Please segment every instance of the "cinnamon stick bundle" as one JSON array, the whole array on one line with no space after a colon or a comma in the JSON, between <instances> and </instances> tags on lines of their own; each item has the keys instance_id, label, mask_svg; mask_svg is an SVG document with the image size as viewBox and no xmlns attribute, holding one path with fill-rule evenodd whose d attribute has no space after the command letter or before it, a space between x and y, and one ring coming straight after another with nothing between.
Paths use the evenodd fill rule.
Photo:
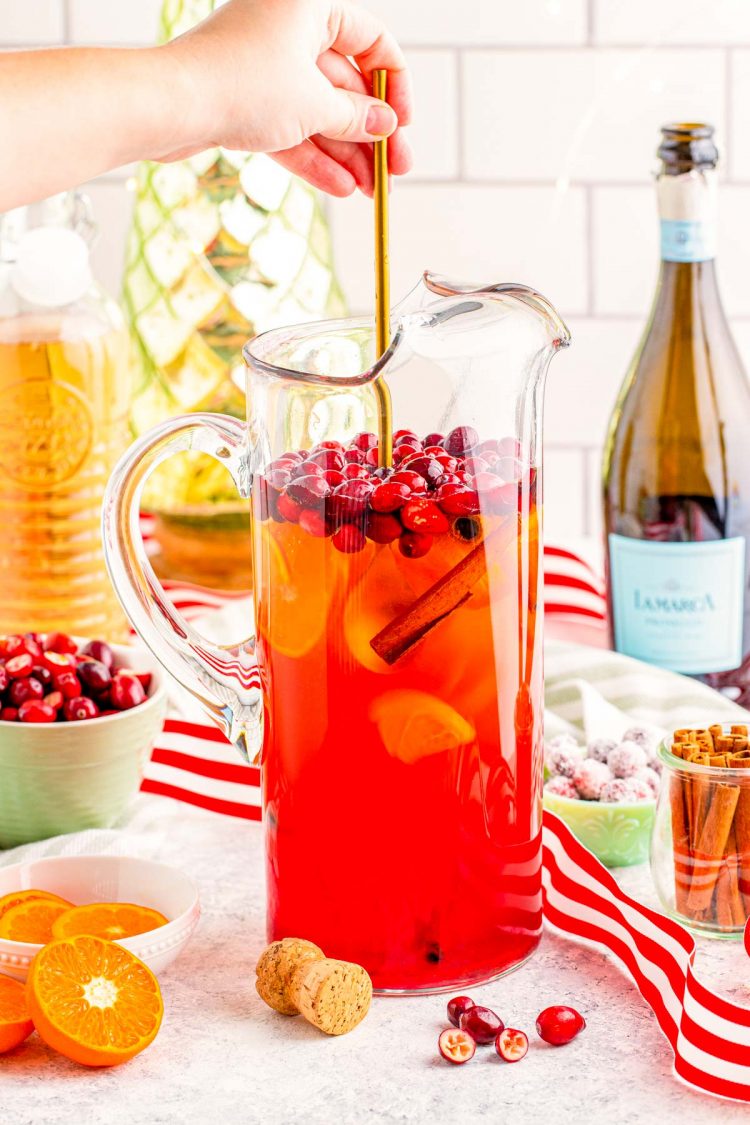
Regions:
<instances>
[{"instance_id":1,"label":"cinnamon stick bundle","mask_svg":"<svg viewBox=\"0 0 750 1125\"><path fill-rule=\"evenodd\" d=\"M746 786L721 777L722 769L750 769L750 754L747 725L733 724L728 734L719 723L705 729L683 729L675 731L671 748L673 755L692 765L709 767L711 771L693 770L673 774L670 779L670 799L675 879L675 909L681 916L724 931L736 931L742 928L750 911L750 774Z\"/></svg>"}]
</instances>

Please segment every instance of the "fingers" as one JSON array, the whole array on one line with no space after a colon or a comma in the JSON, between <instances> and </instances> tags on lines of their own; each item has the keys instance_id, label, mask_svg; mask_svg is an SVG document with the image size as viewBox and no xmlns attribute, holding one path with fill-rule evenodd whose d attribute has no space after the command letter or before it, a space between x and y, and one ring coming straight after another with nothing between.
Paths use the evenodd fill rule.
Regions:
<instances>
[{"instance_id":1,"label":"fingers","mask_svg":"<svg viewBox=\"0 0 750 1125\"><path fill-rule=\"evenodd\" d=\"M316 117L319 123L316 131L333 140L357 142L369 142L391 135L398 126L396 114L389 105L370 96L333 86L320 75L320 86Z\"/></svg>"},{"instance_id":2,"label":"fingers","mask_svg":"<svg viewBox=\"0 0 750 1125\"><path fill-rule=\"evenodd\" d=\"M353 57L363 74L367 89L371 88L371 70L382 68L388 70L388 102L394 109L401 125L410 123L412 111L411 83L404 56L396 40L373 13L347 0L339 0L333 6L330 23L331 39L327 45L342 55Z\"/></svg>"},{"instance_id":3,"label":"fingers","mask_svg":"<svg viewBox=\"0 0 750 1125\"><path fill-rule=\"evenodd\" d=\"M292 148L268 154L279 164L308 182L314 187L337 197L351 196L357 185L354 174L309 140L307 140Z\"/></svg>"},{"instance_id":4,"label":"fingers","mask_svg":"<svg viewBox=\"0 0 750 1125\"><path fill-rule=\"evenodd\" d=\"M372 196L374 188L374 180L372 146L365 144L361 145L333 140L318 135L311 139L314 144L344 168L350 172L354 179L358 188L367 196Z\"/></svg>"}]
</instances>

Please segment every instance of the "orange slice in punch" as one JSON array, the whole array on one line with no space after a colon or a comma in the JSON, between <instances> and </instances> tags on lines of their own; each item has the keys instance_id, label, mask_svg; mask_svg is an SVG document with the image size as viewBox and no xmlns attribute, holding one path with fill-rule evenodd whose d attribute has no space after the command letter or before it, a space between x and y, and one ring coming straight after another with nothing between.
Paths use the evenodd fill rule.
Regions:
<instances>
[{"instance_id":1,"label":"orange slice in punch","mask_svg":"<svg viewBox=\"0 0 750 1125\"><path fill-rule=\"evenodd\" d=\"M158 982L149 968L122 946L87 934L72 938L52 941L36 954L30 967L25 989L30 1015L39 1034L48 1045L79 1064L89 1066L114 1066L128 1061L150 1044L158 1032L163 1017L163 1003Z\"/></svg>"},{"instance_id":2,"label":"orange slice in punch","mask_svg":"<svg viewBox=\"0 0 750 1125\"><path fill-rule=\"evenodd\" d=\"M164 915L153 909L126 903L98 903L73 908L56 919L52 927L52 936L56 939L69 938L84 934L96 936L112 941L134 936L156 929L166 924L168 920Z\"/></svg>"},{"instance_id":3,"label":"orange slice in punch","mask_svg":"<svg viewBox=\"0 0 750 1125\"><path fill-rule=\"evenodd\" d=\"M24 985L20 982L9 977L0 975L0 1054L11 1050L21 1044L34 1030L34 1025L28 1010Z\"/></svg>"},{"instance_id":4,"label":"orange slice in punch","mask_svg":"<svg viewBox=\"0 0 750 1125\"><path fill-rule=\"evenodd\" d=\"M44 944L52 939L52 925L57 918L71 909L72 905L64 900L46 899L41 898L23 901L8 909L0 918L0 938L21 942Z\"/></svg>"},{"instance_id":5,"label":"orange slice in punch","mask_svg":"<svg viewBox=\"0 0 750 1125\"><path fill-rule=\"evenodd\" d=\"M0 897L0 919L10 909L22 903L42 899L63 903L70 907L72 904L52 893L37 889L28 889L11 892Z\"/></svg>"}]
</instances>

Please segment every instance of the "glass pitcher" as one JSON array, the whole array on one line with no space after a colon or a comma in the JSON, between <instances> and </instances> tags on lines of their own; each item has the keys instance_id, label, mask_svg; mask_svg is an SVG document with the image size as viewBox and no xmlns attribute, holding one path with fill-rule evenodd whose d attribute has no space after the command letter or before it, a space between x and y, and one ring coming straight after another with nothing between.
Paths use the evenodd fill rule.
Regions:
<instances>
[{"instance_id":1,"label":"glass pitcher","mask_svg":"<svg viewBox=\"0 0 750 1125\"><path fill-rule=\"evenodd\" d=\"M248 425L221 415L192 415L163 424L133 446L114 473L105 503L105 533L110 573L132 623L163 665L199 700L248 759L260 754L266 847L269 940L295 935L317 942L328 955L362 963L380 991L436 991L490 979L519 965L533 952L541 933L542 642L538 607L541 579L541 426L544 378L550 357L570 340L565 326L545 299L521 285L462 286L428 274L392 315L393 339L385 355L373 361L373 327L367 319L340 320L271 331L246 345ZM202 450L228 467L242 496L251 499L255 638L227 648L211 644L173 609L148 563L138 532L138 500L144 482L157 463L184 449ZM389 404L393 421L393 468L382 465Z\"/></svg>"}]
</instances>

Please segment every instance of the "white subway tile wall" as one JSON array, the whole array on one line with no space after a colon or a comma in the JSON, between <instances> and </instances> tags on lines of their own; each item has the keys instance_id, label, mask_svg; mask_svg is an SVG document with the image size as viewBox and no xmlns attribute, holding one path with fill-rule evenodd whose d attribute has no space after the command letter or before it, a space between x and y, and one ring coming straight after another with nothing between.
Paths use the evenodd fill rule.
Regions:
<instances>
[{"instance_id":1,"label":"white subway tile wall","mask_svg":"<svg viewBox=\"0 0 750 1125\"><path fill-rule=\"evenodd\" d=\"M415 78L414 171L392 196L393 295L405 293L426 266L467 280L522 280L544 291L570 322L574 345L551 366L546 409L547 524L551 538L600 534L599 490L601 448L616 392L642 329L656 279L658 246L652 179L659 125L670 119L706 119L715 123L722 156L720 275L725 302L741 353L750 364L750 0L461 0L364 0L389 23L403 44ZM60 43L138 45L154 40L161 0L0 0L0 49ZM362 198L329 203L340 276L354 310L371 309L371 208ZM133 169L117 169L89 185L101 232L94 256L98 274L113 293L118 291L132 197L125 187Z\"/></svg>"}]
</instances>

